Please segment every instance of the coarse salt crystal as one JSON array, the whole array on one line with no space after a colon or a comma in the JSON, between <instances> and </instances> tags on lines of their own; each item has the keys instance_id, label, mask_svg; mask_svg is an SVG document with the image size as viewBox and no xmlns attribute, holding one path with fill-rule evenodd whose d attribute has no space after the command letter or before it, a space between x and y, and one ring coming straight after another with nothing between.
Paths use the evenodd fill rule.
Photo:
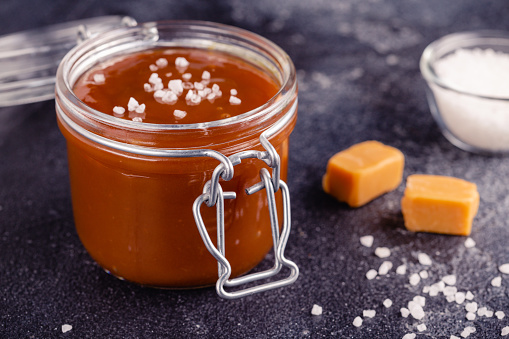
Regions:
<instances>
[{"instance_id":1,"label":"coarse salt crystal","mask_svg":"<svg viewBox=\"0 0 509 339\"><path fill-rule=\"evenodd\" d=\"M473 239L469 237L465 240L464 244L466 248L471 248L475 247L476 243Z\"/></svg>"},{"instance_id":2,"label":"coarse salt crystal","mask_svg":"<svg viewBox=\"0 0 509 339\"><path fill-rule=\"evenodd\" d=\"M509 274L509 263L505 263L507 264L504 264L500 266L499 267L499 271L504 274Z\"/></svg>"},{"instance_id":3,"label":"coarse salt crystal","mask_svg":"<svg viewBox=\"0 0 509 339\"><path fill-rule=\"evenodd\" d=\"M124 114L125 112L125 108L120 106L116 106L113 108L113 112L116 114Z\"/></svg>"},{"instance_id":4,"label":"coarse salt crystal","mask_svg":"<svg viewBox=\"0 0 509 339\"><path fill-rule=\"evenodd\" d=\"M475 320L476 316L477 315L473 312L467 312L466 317L466 319L471 321Z\"/></svg>"},{"instance_id":5,"label":"coarse salt crystal","mask_svg":"<svg viewBox=\"0 0 509 339\"><path fill-rule=\"evenodd\" d=\"M162 90L158 90L154 92L154 98L162 98L165 94L166 92Z\"/></svg>"},{"instance_id":6,"label":"coarse salt crystal","mask_svg":"<svg viewBox=\"0 0 509 339\"><path fill-rule=\"evenodd\" d=\"M425 299L426 301L425 297L421 296L415 296L412 301L418 304L422 307L426 306L425 305Z\"/></svg>"},{"instance_id":7,"label":"coarse salt crystal","mask_svg":"<svg viewBox=\"0 0 509 339\"><path fill-rule=\"evenodd\" d=\"M403 339L414 339L416 338L416 334L414 333L409 333L405 334L402 338Z\"/></svg>"},{"instance_id":8,"label":"coarse salt crystal","mask_svg":"<svg viewBox=\"0 0 509 339\"><path fill-rule=\"evenodd\" d=\"M505 336L509 334L509 326L505 326L507 327L502 328L501 332L501 336Z\"/></svg>"},{"instance_id":9,"label":"coarse salt crystal","mask_svg":"<svg viewBox=\"0 0 509 339\"><path fill-rule=\"evenodd\" d=\"M143 104L139 105L139 106L135 108L135 112L138 113L144 113L146 106L145 104Z\"/></svg>"},{"instance_id":10,"label":"coarse salt crystal","mask_svg":"<svg viewBox=\"0 0 509 339\"><path fill-rule=\"evenodd\" d=\"M237 105L241 104L241 99L238 99L240 98L234 96L230 96L230 97L229 101L231 105Z\"/></svg>"},{"instance_id":11,"label":"coarse salt crystal","mask_svg":"<svg viewBox=\"0 0 509 339\"><path fill-rule=\"evenodd\" d=\"M445 296L449 296L454 295L457 293L457 288L454 286L448 286L444 288L443 293Z\"/></svg>"},{"instance_id":12,"label":"coarse salt crystal","mask_svg":"<svg viewBox=\"0 0 509 339\"><path fill-rule=\"evenodd\" d=\"M142 118L140 117L134 117L133 116L132 121L137 122L142 122Z\"/></svg>"},{"instance_id":13,"label":"coarse salt crystal","mask_svg":"<svg viewBox=\"0 0 509 339\"><path fill-rule=\"evenodd\" d=\"M132 97L131 96L128 102L128 110L130 111L134 111L139 105L138 101Z\"/></svg>"},{"instance_id":14,"label":"coarse salt crystal","mask_svg":"<svg viewBox=\"0 0 509 339\"><path fill-rule=\"evenodd\" d=\"M163 68L167 66L168 66L168 60L164 58L160 58L158 59L157 59L155 63L159 68Z\"/></svg>"},{"instance_id":15,"label":"coarse salt crystal","mask_svg":"<svg viewBox=\"0 0 509 339\"><path fill-rule=\"evenodd\" d=\"M63 325L62 325L61 329L63 334L64 333L65 333L71 330L72 330L72 325L66 324L65 324Z\"/></svg>"},{"instance_id":16,"label":"coarse salt crystal","mask_svg":"<svg viewBox=\"0 0 509 339\"><path fill-rule=\"evenodd\" d=\"M475 327L470 326L466 326L468 327L465 327L461 334L462 337L465 338L469 336L471 334L475 332L476 332L476 331Z\"/></svg>"},{"instance_id":17,"label":"coarse salt crystal","mask_svg":"<svg viewBox=\"0 0 509 339\"><path fill-rule=\"evenodd\" d=\"M490 310L486 310L485 315L485 317L491 318L493 316L494 312Z\"/></svg>"},{"instance_id":18,"label":"coarse salt crystal","mask_svg":"<svg viewBox=\"0 0 509 339\"><path fill-rule=\"evenodd\" d=\"M192 75L191 73L186 73L182 74L182 79L186 81L189 81L191 79Z\"/></svg>"},{"instance_id":19,"label":"coarse salt crystal","mask_svg":"<svg viewBox=\"0 0 509 339\"><path fill-rule=\"evenodd\" d=\"M202 90L206 87L200 82L194 82L194 88L198 90Z\"/></svg>"},{"instance_id":20,"label":"coarse salt crystal","mask_svg":"<svg viewBox=\"0 0 509 339\"><path fill-rule=\"evenodd\" d=\"M448 302L450 303L455 301L456 300L455 295L450 295L446 296L447 303Z\"/></svg>"},{"instance_id":21,"label":"coarse salt crystal","mask_svg":"<svg viewBox=\"0 0 509 339\"><path fill-rule=\"evenodd\" d=\"M379 275L386 275L390 270L393 266L392 262L388 261L384 261L380 266L378 272Z\"/></svg>"},{"instance_id":22,"label":"coarse salt crystal","mask_svg":"<svg viewBox=\"0 0 509 339\"><path fill-rule=\"evenodd\" d=\"M502 278L499 276L496 277L491 280L491 285L495 287L499 287L501 286Z\"/></svg>"},{"instance_id":23,"label":"coarse salt crystal","mask_svg":"<svg viewBox=\"0 0 509 339\"><path fill-rule=\"evenodd\" d=\"M322 315L323 308L321 306L314 304L312 308L311 313L312 315L317 316Z\"/></svg>"},{"instance_id":24,"label":"coarse salt crystal","mask_svg":"<svg viewBox=\"0 0 509 339\"><path fill-rule=\"evenodd\" d=\"M162 82L157 82L159 83L154 84L153 89L154 91L161 90L164 88L164 84L163 86Z\"/></svg>"},{"instance_id":25,"label":"coarse salt crystal","mask_svg":"<svg viewBox=\"0 0 509 339\"><path fill-rule=\"evenodd\" d=\"M400 309L400 310L402 317L407 318L409 316L410 312L408 309L403 307L403 308Z\"/></svg>"},{"instance_id":26,"label":"coarse salt crystal","mask_svg":"<svg viewBox=\"0 0 509 339\"><path fill-rule=\"evenodd\" d=\"M425 315L424 311L421 305L418 303L414 301L410 301L408 304L408 309L413 318L417 319L418 320L422 319Z\"/></svg>"},{"instance_id":27,"label":"coarse salt crystal","mask_svg":"<svg viewBox=\"0 0 509 339\"><path fill-rule=\"evenodd\" d=\"M231 95L236 96L238 93L236 89L231 89L230 92ZM372 246L368 246L366 247L370 247Z\"/></svg>"},{"instance_id":28,"label":"coarse salt crystal","mask_svg":"<svg viewBox=\"0 0 509 339\"><path fill-rule=\"evenodd\" d=\"M216 94L215 93L211 93L207 95L207 100L211 101L212 103L216 97Z\"/></svg>"},{"instance_id":29,"label":"coarse salt crystal","mask_svg":"<svg viewBox=\"0 0 509 339\"><path fill-rule=\"evenodd\" d=\"M474 296L471 292L472 291L467 291L466 294L465 298L468 300L473 300Z\"/></svg>"},{"instance_id":30,"label":"coarse salt crystal","mask_svg":"<svg viewBox=\"0 0 509 339\"><path fill-rule=\"evenodd\" d=\"M152 73L150 77L149 78L148 82L154 85L158 83L162 83L162 80L157 73Z\"/></svg>"},{"instance_id":31,"label":"coarse salt crystal","mask_svg":"<svg viewBox=\"0 0 509 339\"><path fill-rule=\"evenodd\" d=\"M144 90L147 92L151 92L153 90L152 86L148 83L144 83Z\"/></svg>"},{"instance_id":32,"label":"coarse salt crystal","mask_svg":"<svg viewBox=\"0 0 509 339\"><path fill-rule=\"evenodd\" d=\"M434 284L430 286L429 295L432 296L437 296L440 291L437 285L438 284Z\"/></svg>"},{"instance_id":33,"label":"coarse salt crystal","mask_svg":"<svg viewBox=\"0 0 509 339\"><path fill-rule=\"evenodd\" d=\"M422 292L426 294L428 294L430 291L431 287L427 285L425 287L424 285Z\"/></svg>"},{"instance_id":34,"label":"coarse salt crystal","mask_svg":"<svg viewBox=\"0 0 509 339\"><path fill-rule=\"evenodd\" d=\"M505 317L505 313L502 311L496 311L495 314L496 317L500 320L504 318Z\"/></svg>"},{"instance_id":35,"label":"coarse salt crystal","mask_svg":"<svg viewBox=\"0 0 509 339\"><path fill-rule=\"evenodd\" d=\"M361 326L363 321L361 317L357 316L353 321L353 325L356 327L360 327Z\"/></svg>"},{"instance_id":36,"label":"coarse salt crystal","mask_svg":"<svg viewBox=\"0 0 509 339\"><path fill-rule=\"evenodd\" d=\"M462 304L465 300L465 293L463 292L459 292L455 293L455 300L457 304Z\"/></svg>"},{"instance_id":37,"label":"coarse salt crystal","mask_svg":"<svg viewBox=\"0 0 509 339\"><path fill-rule=\"evenodd\" d=\"M376 315L376 311L374 310L363 310L363 317L366 318L372 318Z\"/></svg>"},{"instance_id":38,"label":"coarse salt crystal","mask_svg":"<svg viewBox=\"0 0 509 339\"><path fill-rule=\"evenodd\" d=\"M379 247L375 249L375 250L374 254L380 258L386 258L390 256L391 252L389 248L385 247Z\"/></svg>"},{"instance_id":39,"label":"coarse salt crystal","mask_svg":"<svg viewBox=\"0 0 509 339\"><path fill-rule=\"evenodd\" d=\"M150 64L149 67L150 71L155 72L159 69L158 68L156 65L152 64Z\"/></svg>"},{"instance_id":40,"label":"coarse salt crystal","mask_svg":"<svg viewBox=\"0 0 509 339\"><path fill-rule=\"evenodd\" d=\"M369 248L370 247L372 246L374 239L375 238L371 235L367 235L359 238L359 240L361 244L362 245ZM236 95L232 93L230 93L233 95Z\"/></svg>"},{"instance_id":41,"label":"coarse salt crystal","mask_svg":"<svg viewBox=\"0 0 509 339\"><path fill-rule=\"evenodd\" d=\"M168 84L168 88L177 95L181 95L183 92L183 83L181 79L176 79L174 80L170 80Z\"/></svg>"},{"instance_id":42,"label":"coarse salt crystal","mask_svg":"<svg viewBox=\"0 0 509 339\"><path fill-rule=\"evenodd\" d=\"M410 274L409 281L410 285L415 286L419 284L420 280L420 276L416 273L415 273L411 275Z\"/></svg>"},{"instance_id":43,"label":"coarse salt crystal","mask_svg":"<svg viewBox=\"0 0 509 339\"><path fill-rule=\"evenodd\" d=\"M447 275L442 278L442 281L446 284L452 286L456 284L457 280L456 276L454 275Z\"/></svg>"},{"instance_id":44,"label":"coarse salt crystal","mask_svg":"<svg viewBox=\"0 0 509 339\"><path fill-rule=\"evenodd\" d=\"M166 77L170 77L173 75L171 74L173 73L169 72L165 74Z\"/></svg>"},{"instance_id":45,"label":"coarse salt crystal","mask_svg":"<svg viewBox=\"0 0 509 339\"><path fill-rule=\"evenodd\" d=\"M384 307L389 308L391 307L393 303L392 300L391 300L387 298L387 300L386 298L383 302Z\"/></svg>"},{"instance_id":46,"label":"coarse salt crystal","mask_svg":"<svg viewBox=\"0 0 509 339\"><path fill-rule=\"evenodd\" d=\"M406 274L406 267L407 269L406 265L402 264L403 265L398 266L396 270L396 273L400 275L402 275Z\"/></svg>"},{"instance_id":47,"label":"coarse salt crystal","mask_svg":"<svg viewBox=\"0 0 509 339\"><path fill-rule=\"evenodd\" d=\"M465 308L466 311L469 312L476 312L478 308L478 306L477 302L469 302L471 303L466 303Z\"/></svg>"},{"instance_id":48,"label":"coarse salt crystal","mask_svg":"<svg viewBox=\"0 0 509 339\"><path fill-rule=\"evenodd\" d=\"M486 307L482 307L477 310L477 315L480 316L485 316L487 311L487 308Z\"/></svg>"},{"instance_id":49,"label":"coarse salt crystal","mask_svg":"<svg viewBox=\"0 0 509 339\"><path fill-rule=\"evenodd\" d=\"M432 260L431 259L427 254L423 253L419 253L418 256L418 260L420 264L426 266L430 266L432 264Z\"/></svg>"},{"instance_id":50,"label":"coarse salt crystal","mask_svg":"<svg viewBox=\"0 0 509 339\"><path fill-rule=\"evenodd\" d=\"M211 76L210 72L207 71L203 71L202 75L202 79L207 80L208 80L212 77Z\"/></svg>"},{"instance_id":51,"label":"coarse salt crystal","mask_svg":"<svg viewBox=\"0 0 509 339\"><path fill-rule=\"evenodd\" d=\"M177 102L178 100L177 94L170 90L166 91L161 99L164 103L171 104L171 105Z\"/></svg>"},{"instance_id":52,"label":"coarse salt crystal","mask_svg":"<svg viewBox=\"0 0 509 339\"><path fill-rule=\"evenodd\" d=\"M417 330L420 332L426 331L427 328L425 324L420 324L417 326Z\"/></svg>"},{"instance_id":53,"label":"coarse salt crystal","mask_svg":"<svg viewBox=\"0 0 509 339\"><path fill-rule=\"evenodd\" d=\"M104 74L94 74L93 78L95 83L98 84L104 84L105 82L105 78Z\"/></svg>"},{"instance_id":54,"label":"coarse salt crystal","mask_svg":"<svg viewBox=\"0 0 509 339\"><path fill-rule=\"evenodd\" d=\"M428 272L426 270L422 270L424 271L419 272L419 276L423 279L427 279L429 276Z\"/></svg>"},{"instance_id":55,"label":"coarse salt crystal","mask_svg":"<svg viewBox=\"0 0 509 339\"><path fill-rule=\"evenodd\" d=\"M178 68L186 68L188 67L190 63L189 64L188 60L183 57L177 57L175 61L175 66Z\"/></svg>"},{"instance_id":56,"label":"coarse salt crystal","mask_svg":"<svg viewBox=\"0 0 509 339\"><path fill-rule=\"evenodd\" d=\"M366 278L369 280L371 280L375 278L377 276L378 272L376 270L372 269L370 269L366 274Z\"/></svg>"},{"instance_id":57,"label":"coarse salt crystal","mask_svg":"<svg viewBox=\"0 0 509 339\"><path fill-rule=\"evenodd\" d=\"M173 114L177 119L181 119L185 117L187 114L187 112L186 111L178 110L174 110Z\"/></svg>"}]
</instances>

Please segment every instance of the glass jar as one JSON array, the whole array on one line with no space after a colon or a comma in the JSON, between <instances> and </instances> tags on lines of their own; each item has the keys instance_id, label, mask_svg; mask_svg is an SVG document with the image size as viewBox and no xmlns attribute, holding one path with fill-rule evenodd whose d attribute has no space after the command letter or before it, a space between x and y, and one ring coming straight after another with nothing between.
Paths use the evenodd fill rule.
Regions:
<instances>
[{"instance_id":1,"label":"glass jar","mask_svg":"<svg viewBox=\"0 0 509 339\"><path fill-rule=\"evenodd\" d=\"M208 236L230 264L232 278L246 273L261 261L275 243L275 260L285 259L283 253L286 240L278 241L281 218L289 217L289 212L280 190L278 177L286 181L288 157L288 138L296 122L297 91L295 69L288 55L276 45L257 35L241 29L214 23L169 21L148 23L116 29L85 40L66 55L58 68L56 83L56 107L59 126L67 141L72 200L76 229L81 241L93 259L108 272L122 279L149 286L168 288L190 288L212 285L218 278L218 264L214 258L214 250L204 244ZM172 47L199 48L232 54L268 75L280 86L279 92L264 105L238 116L217 121L192 124L149 124L120 119L88 107L73 94L73 87L80 76L99 63L123 55L150 49ZM271 182L278 212L271 213L269 195L260 191L262 168L272 170ZM218 220L216 206L223 205L223 197L233 198L232 192L236 192L235 199L224 199L224 227ZM220 227L224 237L218 245L215 235ZM219 275L227 269L228 264L220 265ZM200 219L207 231L200 235ZM292 268L292 283L299 274ZM253 186L258 187L248 194L244 191ZM196 203L198 196L205 204Z\"/></svg>"}]
</instances>

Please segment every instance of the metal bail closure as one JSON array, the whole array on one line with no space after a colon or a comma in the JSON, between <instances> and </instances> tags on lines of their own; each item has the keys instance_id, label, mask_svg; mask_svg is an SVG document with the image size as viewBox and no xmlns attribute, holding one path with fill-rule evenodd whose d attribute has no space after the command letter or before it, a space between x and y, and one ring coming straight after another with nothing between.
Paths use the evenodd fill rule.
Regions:
<instances>
[{"instance_id":1,"label":"metal bail closure","mask_svg":"<svg viewBox=\"0 0 509 339\"><path fill-rule=\"evenodd\" d=\"M297 280L299 273L298 265L284 257L284 251L289 237L291 224L290 200L288 186L281 180L277 180L282 193L283 201L283 218L282 231L280 236L275 195L276 190L268 170L263 167L260 172L261 182L246 190L248 194L253 194L264 188L266 190L273 240L275 259L274 266L270 269L261 272L253 273L229 280L231 273L231 267L225 255L224 199L234 199L236 196L235 192L223 192L221 185L216 182L217 187L216 191L217 195L216 207L217 211L217 248L213 245L205 226L200 211L201 205L213 198L210 192L210 186L215 184L209 180L204 189L204 193L197 198L193 205L193 213L200 234L206 247L218 262L218 280L216 284L216 290L219 296L226 299L234 299L289 285ZM235 287L252 282L270 278L278 274L283 266L290 268L290 275L282 280L271 281L252 287L232 292L225 291L224 287ZM247 152L239 158L251 157L252 153Z\"/></svg>"}]
</instances>

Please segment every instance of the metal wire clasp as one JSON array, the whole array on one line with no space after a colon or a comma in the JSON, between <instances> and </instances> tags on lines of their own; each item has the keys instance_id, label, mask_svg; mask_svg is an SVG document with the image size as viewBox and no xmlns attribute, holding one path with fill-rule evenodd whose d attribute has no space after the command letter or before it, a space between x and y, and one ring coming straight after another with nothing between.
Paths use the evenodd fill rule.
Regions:
<instances>
[{"instance_id":1,"label":"metal wire clasp","mask_svg":"<svg viewBox=\"0 0 509 339\"><path fill-rule=\"evenodd\" d=\"M298 266L293 262L285 258L284 253L291 227L291 219L289 191L285 182L279 179L280 169L280 161L279 156L268 140L266 135L262 134L260 138L261 143L265 148L266 152L254 151L247 151L238 153L229 157L229 162L233 165L228 169L233 169L233 166L241 163L242 159L255 158L262 160L272 168L272 178L266 167L260 170L260 182L246 189L246 193L250 195L264 189L266 190L272 232L275 260L273 268L261 272L253 273L229 280L231 273L231 267L225 255L224 199L236 199L236 192L224 192L219 182L219 177L224 177L223 172L227 169L222 162L214 171L211 180L205 185L203 193L195 201L193 205L193 214L200 234L206 247L218 262L218 280L216 284L216 290L218 295L226 299L234 299L292 284L298 278L299 272ZM210 238L200 213L200 207L205 201L209 207L216 205L217 225L217 249ZM279 273L283 266L290 268L290 275L282 280L270 281L263 284L232 292L225 291L224 287L234 287L272 277ZM275 193L281 189L283 200L283 216L282 231L280 236Z\"/></svg>"}]
</instances>

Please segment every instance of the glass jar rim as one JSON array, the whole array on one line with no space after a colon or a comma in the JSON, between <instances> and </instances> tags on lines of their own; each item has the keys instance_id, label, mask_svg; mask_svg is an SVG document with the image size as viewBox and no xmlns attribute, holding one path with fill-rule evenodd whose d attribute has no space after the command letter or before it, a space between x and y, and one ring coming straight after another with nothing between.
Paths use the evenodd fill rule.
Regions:
<instances>
[{"instance_id":1,"label":"glass jar rim","mask_svg":"<svg viewBox=\"0 0 509 339\"><path fill-rule=\"evenodd\" d=\"M133 26L117 28L86 40L76 46L63 58L57 71L56 86L56 97L60 99L73 108L74 113L91 119L105 125L113 126L117 128L140 132L200 130L217 127L226 127L270 117L272 111L278 111L278 107L285 107L292 99L293 93L296 89L296 74L294 65L287 53L274 43L255 33L236 27L223 24L205 21L179 20L170 20L141 23ZM143 38L140 44L135 46L139 51L161 46L158 33L163 29L175 30L178 34L179 30L197 34L197 39L206 40L205 33L217 36L221 33L225 44L234 44L241 49L253 49L253 52L264 53L264 57L271 57L273 62L277 62L282 77L278 92L264 104L254 109L233 117L220 120L190 124L159 124L136 122L117 118L109 114L93 109L77 98L72 89L73 84L69 75L76 63L79 63L81 59L94 57L91 51L100 46L108 46L108 42L117 40L123 42L138 34ZM57 99L57 105L62 103Z\"/></svg>"}]
</instances>

